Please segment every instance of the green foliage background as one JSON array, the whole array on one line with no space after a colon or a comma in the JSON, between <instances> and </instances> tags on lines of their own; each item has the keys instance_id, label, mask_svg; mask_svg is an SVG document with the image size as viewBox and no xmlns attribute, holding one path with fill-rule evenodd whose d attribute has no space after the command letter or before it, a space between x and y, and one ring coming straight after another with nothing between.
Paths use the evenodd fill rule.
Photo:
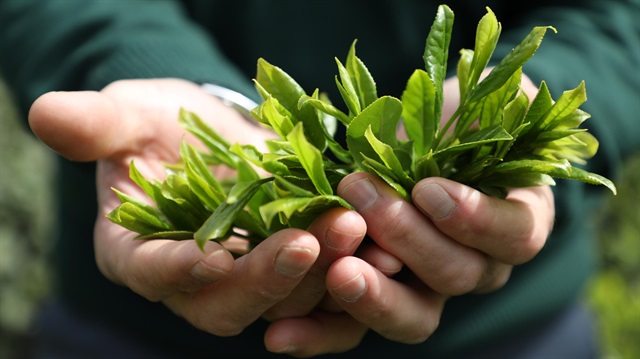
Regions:
<instances>
[{"instance_id":1,"label":"green foliage background","mask_svg":"<svg viewBox=\"0 0 640 359\"><path fill-rule=\"evenodd\" d=\"M45 299L52 278L47 268L45 257L49 248L54 225L51 216L55 195L52 191L52 183L55 176L54 155L40 144L18 120L19 116L9 92L0 78L0 358L22 358L29 348L29 337L34 330L31 323L38 306ZM595 311L599 319L604 358L640 359L640 276L640 154L628 161L622 179L617 181L619 195L611 198L601 213L597 213L602 249L602 269L594 279L585 294L585 300Z\"/></svg>"}]
</instances>

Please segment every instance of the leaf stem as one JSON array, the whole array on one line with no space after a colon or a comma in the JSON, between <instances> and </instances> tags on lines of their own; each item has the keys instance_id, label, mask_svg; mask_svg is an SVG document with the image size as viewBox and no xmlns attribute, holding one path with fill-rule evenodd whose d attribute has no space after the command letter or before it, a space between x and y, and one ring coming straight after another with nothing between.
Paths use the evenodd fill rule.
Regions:
<instances>
[{"instance_id":1,"label":"leaf stem","mask_svg":"<svg viewBox=\"0 0 640 359\"><path fill-rule=\"evenodd\" d=\"M465 106L459 106L454 113L447 121L443 127L437 132L436 138L433 145L434 152L438 150L441 142L445 135L449 129L461 114Z\"/></svg>"}]
</instances>

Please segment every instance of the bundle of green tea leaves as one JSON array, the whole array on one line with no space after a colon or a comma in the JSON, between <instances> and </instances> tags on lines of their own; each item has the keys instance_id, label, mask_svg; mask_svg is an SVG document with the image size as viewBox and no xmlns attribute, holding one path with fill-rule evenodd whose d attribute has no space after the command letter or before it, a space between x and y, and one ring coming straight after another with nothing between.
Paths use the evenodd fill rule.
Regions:
<instances>
[{"instance_id":1,"label":"bundle of green tea leaves","mask_svg":"<svg viewBox=\"0 0 640 359\"><path fill-rule=\"evenodd\" d=\"M195 239L201 248L208 240L223 241L234 235L246 238L251 248L274 232L287 227L305 228L320 213L334 206L351 207L334 193L341 178L354 171L366 171L378 175L408 201L415 182L430 176L441 176L466 184L492 196L505 197L507 188L554 185L554 178L576 180L607 187L615 193L615 186L610 180L572 165L582 164L596 153L598 140L578 126L590 116L579 108L586 99L584 82L553 100L544 81L532 100L520 88L522 67L535 53L549 27L536 27L480 81L498 41L501 26L490 8L478 24L475 49L461 49L457 69L459 81L460 104L455 113L440 126L444 96L443 89L454 15L447 6L441 5L427 38L424 56L425 69L417 69L410 77L400 99L390 96L378 96L374 79L364 64L356 55L354 41L343 64L336 59L338 70L336 82L347 112L335 106L317 90L309 95L284 71L262 59L258 60L255 84L264 101L252 111L252 116L263 125L272 128L280 137L267 143L268 152L264 153L251 144L230 144L196 115L185 110L180 113L180 123L206 145L207 151L200 151L184 141L180 150L182 163L172 165L164 181L147 181L131 163L130 176L151 198L157 206L149 206L116 190L122 203L107 216L110 220L139 234L138 238ZM235 179L220 181L212 174L211 165L225 165L235 170ZM346 147L333 139L337 126L346 126ZM408 140L400 140L397 135L400 121L405 126ZM255 168L260 168L270 176L259 175Z\"/></svg>"}]
</instances>

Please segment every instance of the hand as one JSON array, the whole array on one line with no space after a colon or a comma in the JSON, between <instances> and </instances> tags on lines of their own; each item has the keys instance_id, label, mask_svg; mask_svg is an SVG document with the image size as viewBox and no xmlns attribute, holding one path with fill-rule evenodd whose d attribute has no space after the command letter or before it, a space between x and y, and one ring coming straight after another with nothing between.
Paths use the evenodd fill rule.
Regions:
<instances>
[{"instance_id":1,"label":"hand","mask_svg":"<svg viewBox=\"0 0 640 359\"><path fill-rule=\"evenodd\" d=\"M352 204L363 217L368 225L367 232L374 242L363 244L355 256L346 256L335 261L327 273L327 287L334 301L330 307L337 313L315 312L313 318L292 318L273 324L266 337L281 346L289 342L292 354L303 356L318 354L329 337L339 337L344 348L355 347L370 328L388 339L405 343L418 343L427 339L437 328L446 300L451 296L472 292L484 293L500 289L508 280L512 267L532 259L544 245L553 225L554 213L553 195L549 187L512 189L505 200L489 197L473 189L443 178L427 178L417 183L412 194L413 205L401 198L392 188L375 176L365 173L356 173L345 177L338 189L338 194ZM445 84L446 100L443 119L451 115L457 106L457 79L450 79ZM524 90L532 99L537 89L525 75L522 84ZM330 331L329 323L341 321L338 331Z\"/></svg>"},{"instance_id":2,"label":"hand","mask_svg":"<svg viewBox=\"0 0 640 359\"><path fill-rule=\"evenodd\" d=\"M226 139L243 143L262 144L272 133L252 124L193 84L182 80L161 80L130 80L113 83L100 92L56 92L45 94L34 103L29 114L30 125L40 139L63 156L76 161L97 161L97 175L98 212L94 236L96 261L101 272L112 281L125 286L151 301L160 301L200 329L221 336L236 335L261 316L271 319L308 313L325 295L324 275L330 264L338 257L353 254L364 236L366 228L363 219L354 212L339 208L320 216L307 231L289 229L276 233L237 261L220 243L208 242L203 254L193 241L153 240L133 240L135 234L108 221L104 216L120 203L111 188L117 188L141 200L146 195L129 179L128 170L131 159L146 177L161 179L164 175L163 163L177 161L179 144L186 135L177 122L179 108L183 107L198 114L213 125Z\"/></svg>"}]
</instances>

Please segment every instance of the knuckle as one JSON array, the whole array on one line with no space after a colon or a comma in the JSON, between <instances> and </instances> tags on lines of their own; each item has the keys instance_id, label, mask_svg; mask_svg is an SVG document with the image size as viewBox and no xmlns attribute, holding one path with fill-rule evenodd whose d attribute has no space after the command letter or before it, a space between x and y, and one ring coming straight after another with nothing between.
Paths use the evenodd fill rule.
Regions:
<instances>
[{"instance_id":1,"label":"knuckle","mask_svg":"<svg viewBox=\"0 0 640 359\"><path fill-rule=\"evenodd\" d=\"M498 264L489 267L491 268L489 272L486 276L482 284L478 286L477 293L488 293L497 291L504 287L508 281L510 277L512 267L509 265Z\"/></svg>"},{"instance_id":2,"label":"knuckle","mask_svg":"<svg viewBox=\"0 0 640 359\"><path fill-rule=\"evenodd\" d=\"M401 202L387 206L383 213L376 215L374 223L380 232L382 238L392 238L395 240L403 241L408 239L415 235L415 224L412 220L412 217L406 215L406 211L403 210L404 204Z\"/></svg>"},{"instance_id":3,"label":"knuckle","mask_svg":"<svg viewBox=\"0 0 640 359\"><path fill-rule=\"evenodd\" d=\"M471 292L477 288L486 269L486 262L485 258L480 260L472 260L462 264L459 262L455 262L445 269L439 279L438 287L434 289L440 293L447 295L454 296L462 295Z\"/></svg>"},{"instance_id":4,"label":"knuckle","mask_svg":"<svg viewBox=\"0 0 640 359\"><path fill-rule=\"evenodd\" d=\"M255 298L255 302L260 303L274 303L279 301L286 297L291 291L291 287L290 289L289 286L276 285L271 283L263 282L257 284L251 294Z\"/></svg>"},{"instance_id":5,"label":"knuckle","mask_svg":"<svg viewBox=\"0 0 640 359\"><path fill-rule=\"evenodd\" d=\"M439 325L439 316L435 316L426 319L421 322L416 329L407 333L405 344L419 344L424 342L431 337L438 327Z\"/></svg>"},{"instance_id":6,"label":"knuckle","mask_svg":"<svg viewBox=\"0 0 640 359\"><path fill-rule=\"evenodd\" d=\"M190 321L196 328L217 336L226 337L235 336L241 334L244 329L244 327L238 325L235 320L227 316L219 316L212 320L208 316L200 315L196 315Z\"/></svg>"},{"instance_id":7,"label":"knuckle","mask_svg":"<svg viewBox=\"0 0 640 359\"><path fill-rule=\"evenodd\" d=\"M378 334L388 339L400 342L406 344L419 344L425 342L435 332L439 325L440 315L432 308L426 308L422 314L411 318L410 322L400 326L388 325L384 328L377 330ZM386 318L383 314L381 318ZM387 320L388 323L393 321Z\"/></svg>"}]
</instances>

